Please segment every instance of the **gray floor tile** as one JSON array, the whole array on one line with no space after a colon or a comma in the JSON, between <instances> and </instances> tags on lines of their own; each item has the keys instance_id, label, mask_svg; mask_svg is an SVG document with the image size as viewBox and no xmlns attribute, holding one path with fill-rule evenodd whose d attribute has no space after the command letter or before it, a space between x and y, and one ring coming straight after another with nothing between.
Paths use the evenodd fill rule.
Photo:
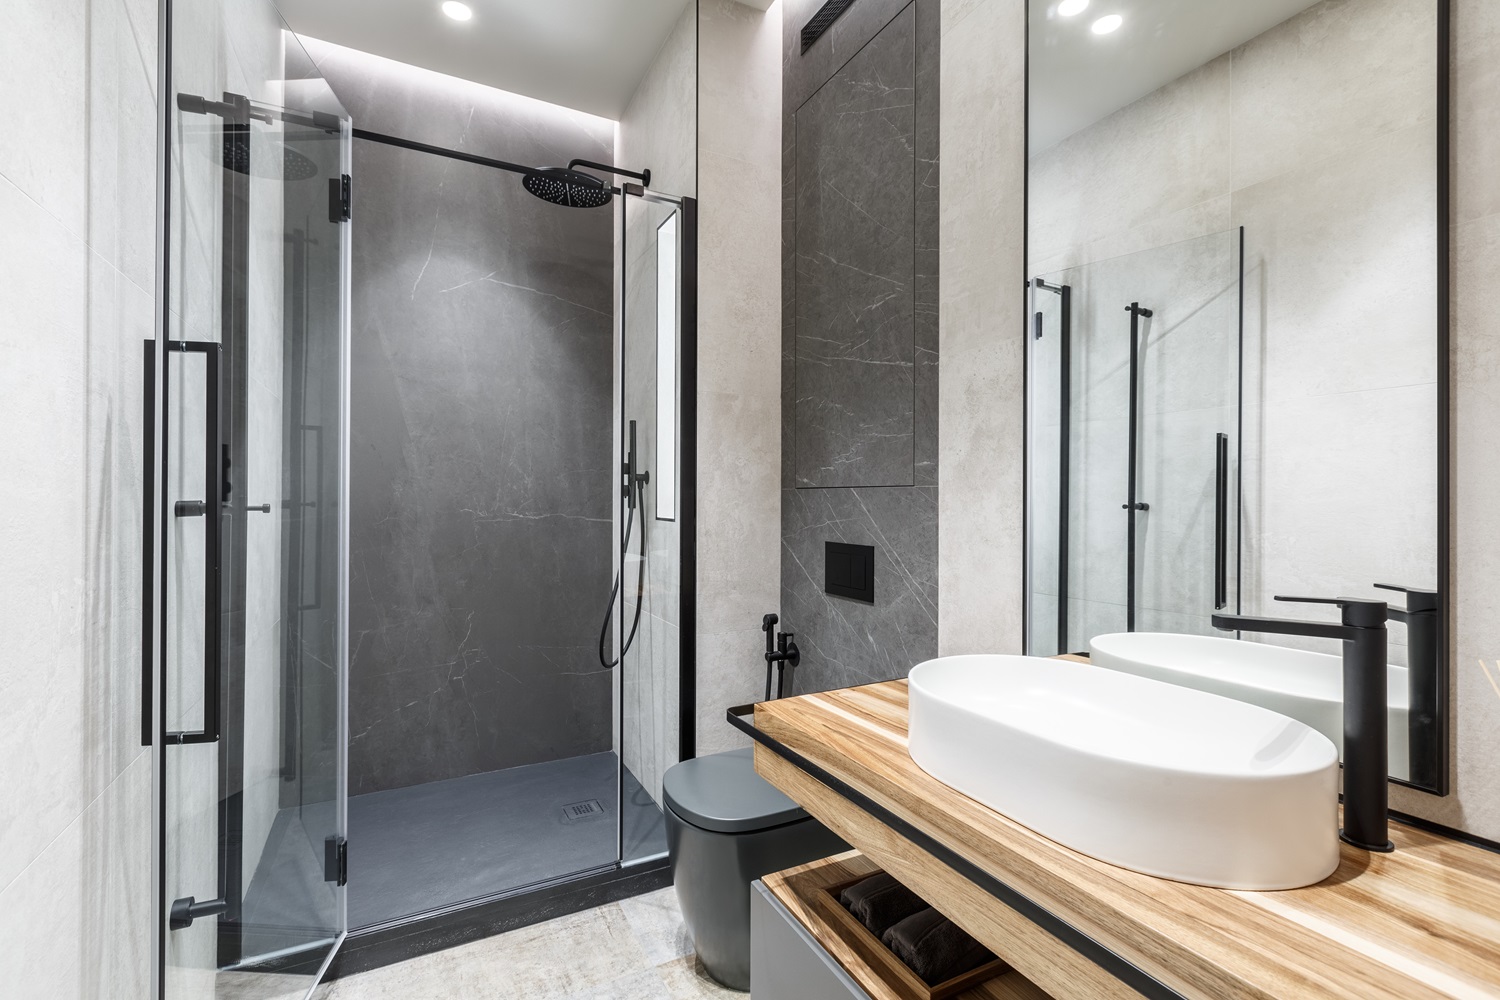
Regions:
<instances>
[{"instance_id":1,"label":"gray floor tile","mask_svg":"<svg viewBox=\"0 0 1500 1000\"><path fill-rule=\"evenodd\" d=\"M747 996L713 983L696 959L682 923L674 891L669 888L337 981L315 1000L452 1000L479 998L542 1000L728 1000Z\"/></svg>"},{"instance_id":2,"label":"gray floor tile","mask_svg":"<svg viewBox=\"0 0 1500 1000\"><path fill-rule=\"evenodd\" d=\"M742 1000L748 995L727 988L712 980L695 957L687 957L661 966L656 970L666 985L671 1000L726 1000L733 997Z\"/></svg>"},{"instance_id":3,"label":"gray floor tile","mask_svg":"<svg viewBox=\"0 0 1500 1000\"><path fill-rule=\"evenodd\" d=\"M646 957L618 906L611 904L454 949L450 952L458 964L457 982L460 996L528 997L569 996L598 988L649 968Z\"/></svg>"},{"instance_id":4,"label":"gray floor tile","mask_svg":"<svg viewBox=\"0 0 1500 1000\"><path fill-rule=\"evenodd\" d=\"M683 923L674 888L668 887L652 893L620 901L619 906L652 966L660 965L694 954L693 943Z\"/></svg>"}]
</instances>

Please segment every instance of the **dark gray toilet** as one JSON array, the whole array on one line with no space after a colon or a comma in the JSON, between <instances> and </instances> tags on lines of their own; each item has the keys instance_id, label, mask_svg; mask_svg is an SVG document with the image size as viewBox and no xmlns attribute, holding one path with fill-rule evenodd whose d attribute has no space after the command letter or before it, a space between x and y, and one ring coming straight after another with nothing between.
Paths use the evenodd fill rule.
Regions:
<instances>
[{"instance_id":1,"label":"dark gray toilet","mask_svg":"<svg viewBox=\"0 0 1500 1000\"><path fill-rule=\"evenodd\" d=\"M750 883L761 876L848 850L847 845L754 772L752 750L747 748L680 762L666 772L663 783L668 844L673 880L686 927L708 974L723 985L743 992L750 989Z\"/></svg>"}]
</instances>

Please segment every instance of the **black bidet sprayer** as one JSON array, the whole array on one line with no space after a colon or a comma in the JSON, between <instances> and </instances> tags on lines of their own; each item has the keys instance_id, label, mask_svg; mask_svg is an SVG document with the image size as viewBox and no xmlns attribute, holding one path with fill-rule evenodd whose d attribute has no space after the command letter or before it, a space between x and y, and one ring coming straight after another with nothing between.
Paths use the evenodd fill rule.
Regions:
<instances>
[{"instance_id":1,"label":"black bidet sprayer","mask_svg":"<svg viewBox=\"0 0 1500 1000\"><path fill-rule=\"evenodd\" d=\"M606 668L612 668L619 664L631 646L637 633L643 604L646 557L646 525L643 508L641 514L637 591L633 621L618 658L610 659L606 649L606 644L615 601L618 597L638 505L644 508L644 487L649 481L649 472L637 472L636 443L636 421L632 420L628 422L628 450L626 460L622 467L623 482L622 493L627 505L627 526L621 541L620 567L614 579L600 634L598 648L600 663Z\"/></svg>"},{"instance_id":2,"label":"black bidet sprayer","mask_svg":"<svg viewBox=\"0 0 1500 1000\"><path fill-rule=\"evenodd\" d=\"M779 616L773 612L763 615L762 628L766 635L764 656L767 666L766 689L766 701L772 700L772 681L773 667L776 671L775 697L780 698L787 694L791 686L787 676L786 667L795 668L800 662L800 652L794 640L794 632L777 632L776 627L779 622Z\"/></svg>"}]
</instances>

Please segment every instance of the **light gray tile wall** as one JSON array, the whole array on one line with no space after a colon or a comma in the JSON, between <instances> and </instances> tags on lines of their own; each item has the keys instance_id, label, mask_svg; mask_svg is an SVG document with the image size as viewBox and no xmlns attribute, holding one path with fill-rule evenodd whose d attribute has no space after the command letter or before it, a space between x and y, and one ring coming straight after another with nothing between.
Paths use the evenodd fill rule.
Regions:
<instances>
[{"instance_id":1,"label":"light gray tile wall","mask_svg":"<svg viewBox=\"0 0 1500 1000\"><path fill-rule=\"evenodd\" d=\"M780 230L782 94L782 19L787 0L776 0L764 11L729 0L699 0L698 190L700 195L699 272L699 377L697 637L697 750L702 755L745 744L744 738L725 721L725 708L762 698L764 677L760 617L780 604L781 350Z\"/></svg>"},{"instance_id":2,"label":"light gray tile wall","mask_svg":"<svg viewBox=\"0 0 1500 1000\"><path fill-rule=\"evenodd\" d=\"M782 628L795 632L804 656L795 687L802 692L900 676L938 650L938 408L939 46L940 12L935 3L868 2L852 7L804 54L799 29L820 5L800 0L786 3L783 30L783 147ZM875 604L870 606L824 593L824 544L844 540L876 546ZM877 114L848 114L872 93L882 94Z\"/></svg>"},{"instance_id":3,"label":"light gray tile wall","mask_svg":"<svg viewBox=\"0 0 1500 1000\"><path fill-rule=\"evenodd\" d=\"M1025 4L1019 0L944 0L942 7L941 251L943 264L940 323L943 377L939 394L939 651L943 654L1022 651L1025 244Z\"/></svg>"},{"instance_id":4,"label":"light gray tile wall","mask_svg":"<svg viewBox=\"0 0 1500 1000\"><path fill-rule=\"evenodd\" d=\"M141 343L153 335L156 6L136 0L61 0L55 3L6 4L0 11L0 192L0 388L9 428L0 449L0 500L10 513L0 537L0 631L7 637L0 665L0 751L7 763L0 776L0 936L0 981L15 996L144 997L149 987L151 756L139 743Z\"/></svg>"},{"instance_id":5,"label":"light gray tile wall","mask_svg":"<svg viewBox=\"0 0 1500 1000\"><path fill-rule=\"evenodd\" d=\"M985 198L944 199L943 349L945 358L941 500L943 653L1020 650L1022 527L1021 521L1023 262L1022 203L1024 188L1024 4L1017 0L945 0L943 169L985 180ZM1492 838L1500 838L1500 792L1493 764L1500 756L1500 594L1500 463L1495 460L1491 428L1500 425L1500 345L1493 333L1500 319L1492 291L1500 280L1500 192L1492 180L1500 165L1500 9L1485 0L1455 0L1452 21L1452 234L1454 535L1452 575L1454 791L1444 799L1393 786L1392 807ZM1215 221L1181 224L1195 214L1225 219L1220 198L1181 209L1176 218L1183 236L1219 228ZM990 465L958 465L950 455L985 455ZM964 310L959 291L966 288L984 304ZM960 495L959 472L971 472L975 487Z\"/></svg>"}]
</instances>

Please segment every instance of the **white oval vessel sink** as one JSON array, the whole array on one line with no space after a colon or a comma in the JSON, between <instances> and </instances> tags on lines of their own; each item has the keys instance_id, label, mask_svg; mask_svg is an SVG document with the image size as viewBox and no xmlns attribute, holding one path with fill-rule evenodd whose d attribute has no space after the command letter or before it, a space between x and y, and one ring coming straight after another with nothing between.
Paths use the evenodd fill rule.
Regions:
<instances>
[{"instance_id":1,"label":"white oval vessel sink","mask_svg":"<svg viewBox=\"0 0 1500 1000\"><path fill-rule=\"evenodd\" d=\"M1264 890L1293 888L1319 882L1335 870L1339 857L1336 814L1338 765L1334 744L1308 725L1262 708L1187 688L1067 661L1012 655L972 655L940 658L919 664L910 673L909 753L917 765L938 780L1060 844L1106 862L1151 875L1216 887Z\"/></svg>"},{"instance_id":2,"label":"white oval vessel sink","mask_svg":"<svg viewBox=\"0 0 1500 1000\"><path fill-rule=\"evenodd\" d=\"M1327 654L1229 638L1184 634L1136 632L1099 635L1089 642L1092 664L1244 701L1275 711L1307 724L1329 738L1342 756L1343 720L1342 658ZM1388 668L1388 749L1390 773L1401 778L1409 774L1409 685L1407 668L1391 664Z\"/></svg>"}]
</instances>

